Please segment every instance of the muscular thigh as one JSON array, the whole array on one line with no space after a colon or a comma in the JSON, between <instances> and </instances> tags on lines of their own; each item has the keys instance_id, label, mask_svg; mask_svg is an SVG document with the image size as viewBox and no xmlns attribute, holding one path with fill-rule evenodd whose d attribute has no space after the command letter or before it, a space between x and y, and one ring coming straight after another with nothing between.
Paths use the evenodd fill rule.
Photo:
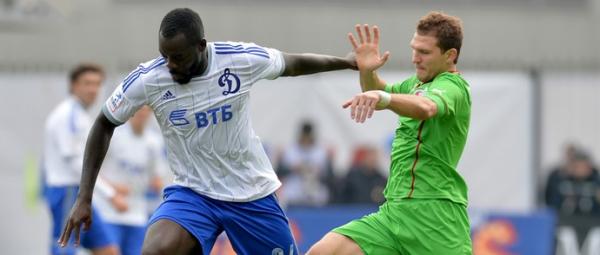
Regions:
<instances>
[{"instance_id":1,"label":"muscular thigh","mask_svg":"<svg viewBox=\"0 0 600 255\"><path fill-rule=\"evenodd\" d=\"M152 224L148 229L144 239L143 250L143 254L168 254L179 255L202 254L202 250L200 245L196 239L186 230L178 224L170 220L165 219L161 219Z\"/></svg>"}]
</instances>

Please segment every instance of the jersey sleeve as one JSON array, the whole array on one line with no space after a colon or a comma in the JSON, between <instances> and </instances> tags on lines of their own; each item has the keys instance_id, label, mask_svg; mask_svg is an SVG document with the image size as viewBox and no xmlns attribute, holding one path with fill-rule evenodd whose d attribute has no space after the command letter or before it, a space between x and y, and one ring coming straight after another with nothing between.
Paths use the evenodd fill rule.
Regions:
<instances>
[{"instance_id":1,"label":"jersey sleeve","mask_svg":"<svg viewBox=\"0 0 600 255\"><path fill-rule=\"evenodd\" d=\"M102 108L104 114L113 124L120 125L124 123L141 107L146 104L147 98L144 89L143 79L137 70L129 74L119 86L117 86Z\"/></svg>"},{"instance_id":2,"label":"jersey sleeve","mask_svg":"<svg viewBox=\"0 0 600 255\"><path fill-rule=\"evenodd\" d=\"M463 100L467 100L465 92L462 85L458 84L454 81L450 79L446 78L442 78L434 81L429 90L424 96L432 100L437 106L437 112L436 117L451 116L455 115L456 106Z\"/></svg>"},{"instance_id":3,"label":"jersey sleeve","mask_svg":"<svg viewBox=\"0 0 600 255\"><path fill-rule=\"evenodd\" d=\"M272 80L277 78L284 72L285 68L285 63L283 57L283 53L277 49L262 47L252 43L246 45L247 52L252 55L255 60L254 64L256 68L254 72L259 79L267 79Z\"/></svg>"}]
</instances>

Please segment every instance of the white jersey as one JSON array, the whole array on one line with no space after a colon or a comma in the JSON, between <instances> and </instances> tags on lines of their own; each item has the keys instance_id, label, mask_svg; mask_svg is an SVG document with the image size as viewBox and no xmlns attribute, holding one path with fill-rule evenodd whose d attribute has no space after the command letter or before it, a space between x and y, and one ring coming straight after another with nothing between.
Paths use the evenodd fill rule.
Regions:
<instances>
[{"instance_id":1,"label":"white jersey","mask_svg":"<svg viewBox=\"0 0 600 255\"><path fill-rule=\"evenodd\" d=\"M79 185L83 160L83 154L88 133L91 127L92 121L88 113L73 95L62 102L51 112L46 121L45 125L43 161L43 167L45 174L45 181L48 186L66 186Z\"/></svg>"},{"instance_id":2,"label":"white jersey","mask_svg":"<svg viewBox=\"0 0 600 255\"><path fill-rule=\"evenodd\" d=\"M166 143L169 164L175 176L174 183L186 187L214 199L228 201L252 201L266 196L272 193L281 185L261 144L251 125L249 108L250 90L253 84L262 79L274 79L281 75L284 69L283 53L275 49L265 48L250 43L230 42L216 42L207 44L208 58L208 65L205 73L192 79L188 84L182 85L174 82L165 63L165 59L161 57L141 65L128 76L115 90L103 107L104 114L115 124L121 124L134 114L136 110L145 104L153 109Z\"/></svg>"},{"instance_id":3,"label":"white jersey","mask_svg":"<svg viewBox=\"0 0 600 255\"><path fill-rule=\"evenodd\" d=\"M151 139L147 131L140 135L134 133L131 126L127 124L116 129L113 135L111 143L100 172L101 177L108 182L126 186L131 190L126 197L128 206L128 210L122 213L117 211L112 205L109 197L103 196L96 196L94 202L103 218L107 222L115 224L120 224L138 226L144 226L147 222L147 203L145 195L148 189L151 178L158 175L158 161L161 157L160 150Z\"/></svg>"}]
</instances>

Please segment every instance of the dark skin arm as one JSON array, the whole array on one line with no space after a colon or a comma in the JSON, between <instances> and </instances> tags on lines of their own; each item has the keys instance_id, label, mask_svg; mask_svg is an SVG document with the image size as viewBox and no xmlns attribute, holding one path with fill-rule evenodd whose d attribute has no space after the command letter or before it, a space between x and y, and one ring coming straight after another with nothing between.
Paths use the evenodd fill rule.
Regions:
<instances>
[{"instance_id":1,"label":"dark skin arm","mask_svg":"<svg viewBox=\"0 0 600 255\"><path fill-rule=\"evenodd\" d=\"M105 115L101 112L96 119L93 125L87 140L84 155L83 168L78 197L71 211L61 236L58 243L63 247L67 245L72 231L74 231L75 237L75 246L78 246L80 242L80 229L83 223L84 230L88 230L91 225L91 207L93 190L99 173L100 168L108 149L114 130L117 126L108 120Z\"/></svg>"},{"instance_id":2,"label":"dark skin arm","mask_svg":"<svg viewBox=\"0 0 600 255\"><path fill-rule=\"evenodd\" d=\"M302 54L297 54L283 53L285 64L285 70L281 76L294 76L305 75L335 70L350 69L357 70L357 65L353 54L351 53L347 56L343 58L341 57L308 53Z\"/></svg>"}]
</instances>

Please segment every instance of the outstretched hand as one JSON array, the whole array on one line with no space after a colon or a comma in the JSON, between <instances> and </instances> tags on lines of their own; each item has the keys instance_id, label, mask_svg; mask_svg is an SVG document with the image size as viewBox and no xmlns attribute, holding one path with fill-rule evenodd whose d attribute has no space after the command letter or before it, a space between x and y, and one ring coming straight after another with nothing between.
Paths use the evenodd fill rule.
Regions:
<instances>
[{"instance_id":1,"label":"outstretched hand","mask_svg":"<svg viewBox=\"0 0 600 255\"><path fill-rule=\"evenodd\" d=\"M369 72L374 71L386 63L390 55L389 51L387 51L381 56L379 50L379 40L380 32L378 26L373 26L372 30L367 23L362 26L358 24L355 27L359 39L359 43L351 32L348 35L348 39L353 47L358 68L360 71ZM371 31L373 35L373 37L371 36Z\"/></svg>"},{"instance_id":2,"label":"outstretched hand","mask_svg":"<svg viewBox=\"0 0 600 255\"><path fill-rule=\"evenodd\" d=\"M371 118L375 110L381 110L376 106L380 99L380 96L377 91L368 91L359 94L348 100L341 106L344 108L350 107L351 113L351 118L358 123L365 123L366 119Z\"/></svg>"},{"instance_id":3,"label":"outstretched hand","mask_svg":"<svg viewBox=\"0 0 600 255\"><path fill-rule=\"evenodd\" d=\"M87 202L81 202L78 198L70 213L69 217L66 222L64 229L60 237L58 242L61 247L67 246L72 232L74 231L75 241L75 247L79 246L80 242L80 231L82 226L84 231L86 231L90 228L92 221L91 203Z\"/></svg>"}]
</instances>

